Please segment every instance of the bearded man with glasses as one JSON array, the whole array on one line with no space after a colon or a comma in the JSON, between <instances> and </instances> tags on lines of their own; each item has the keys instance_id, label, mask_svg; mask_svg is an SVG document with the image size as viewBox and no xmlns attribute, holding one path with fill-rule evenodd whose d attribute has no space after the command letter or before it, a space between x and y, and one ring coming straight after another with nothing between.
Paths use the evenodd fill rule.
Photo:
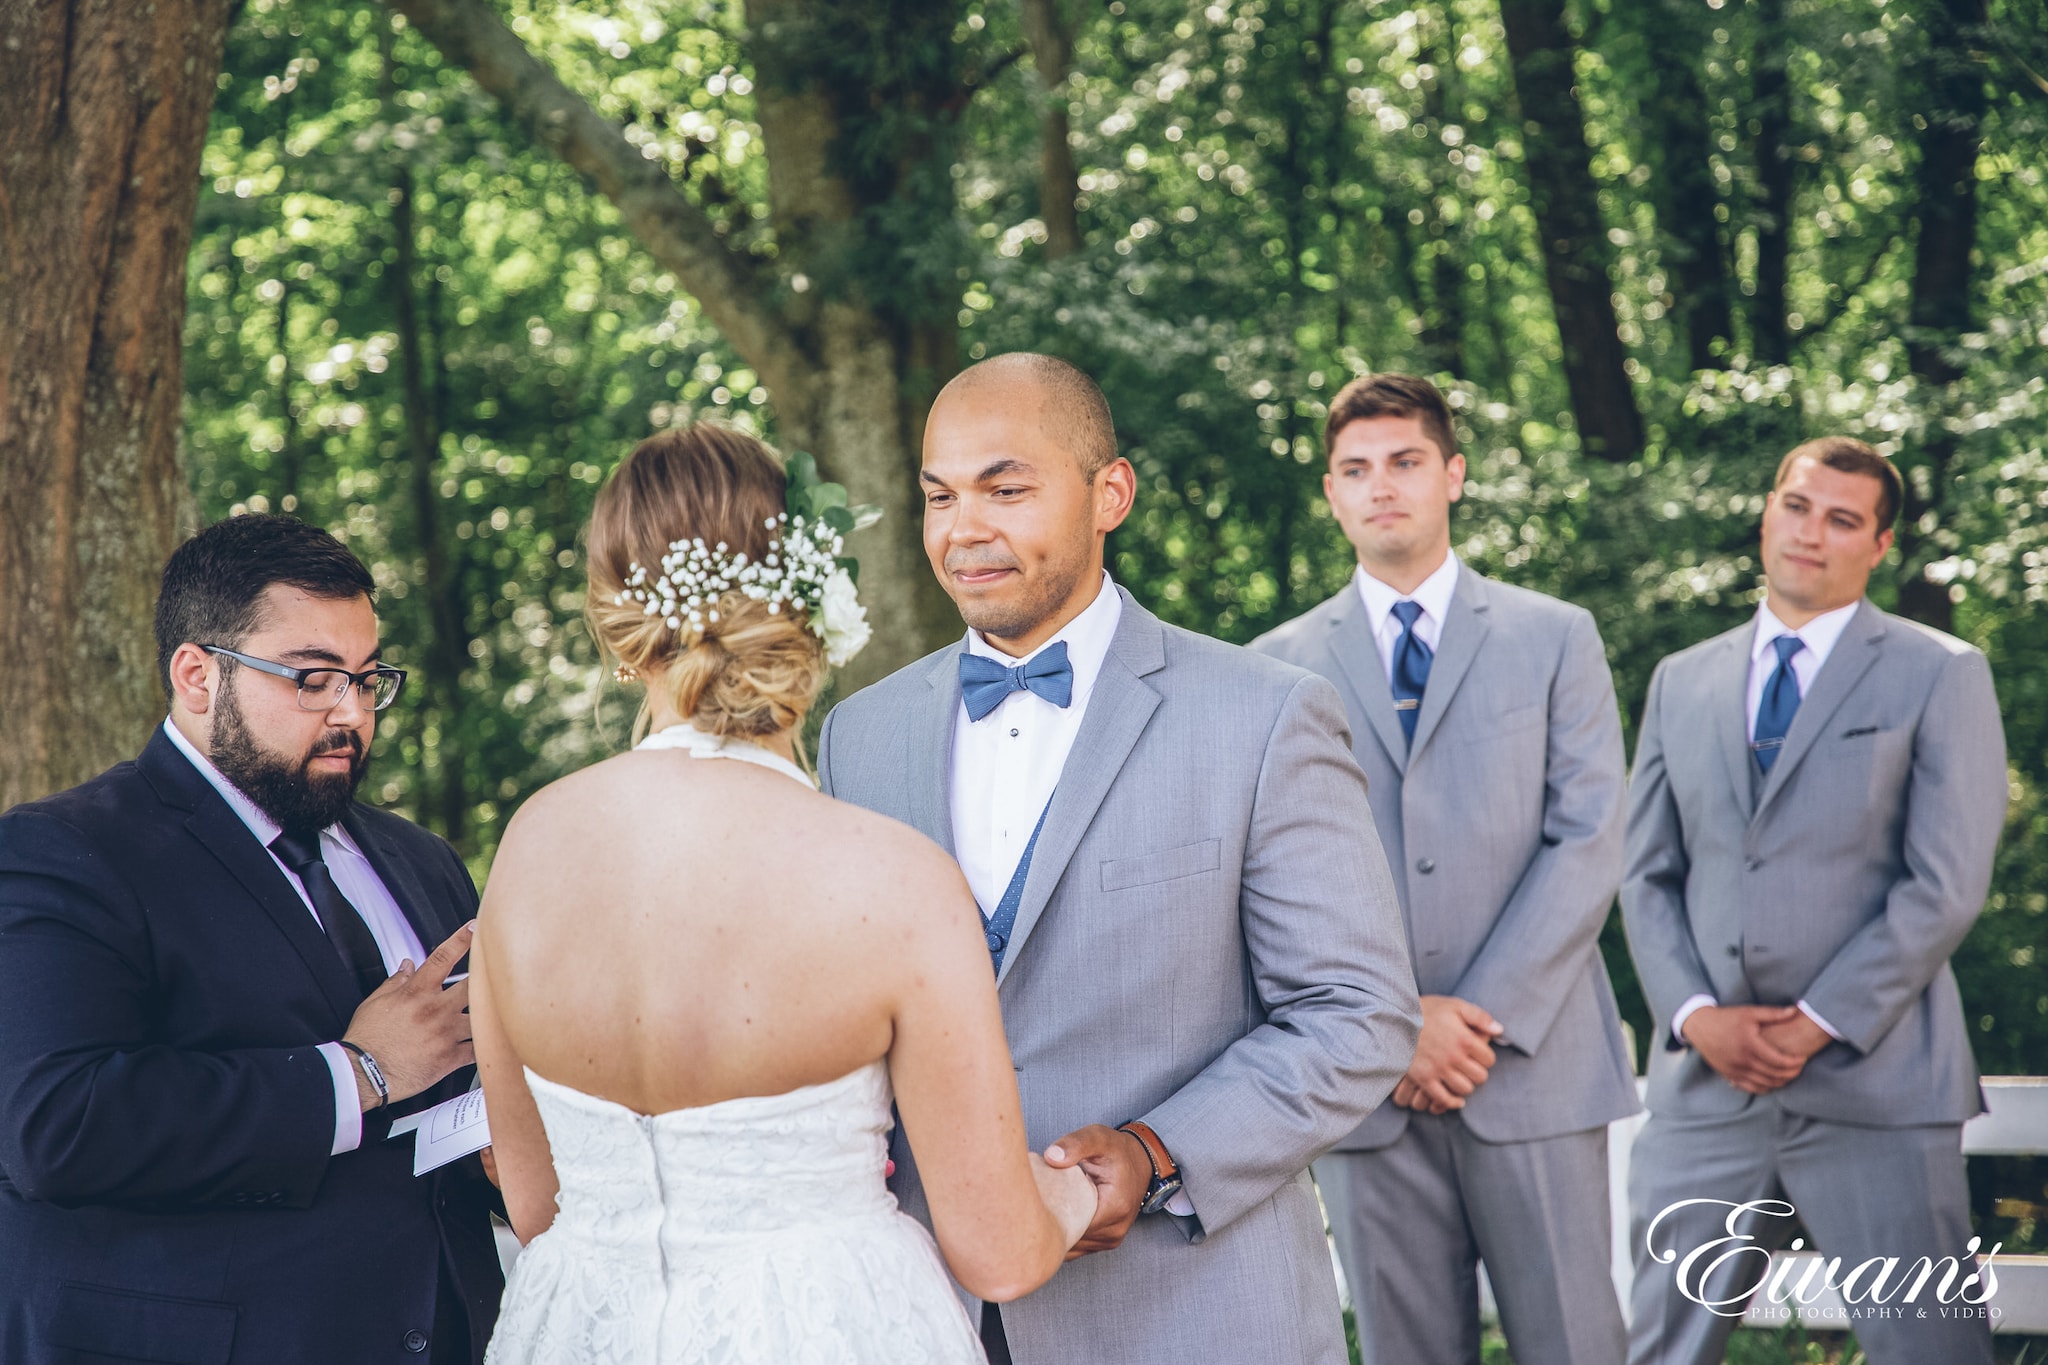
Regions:
<instances>
[{"instance_id":1,"label":"bearded man with glasses","mask_svg":"<svg viewBox=\"0 0 2048 1365\"><path fill-rule=\"evenodd\" d=\"M26 1365L93 1360L171 1360L217 1365L264 1362L481 1361L503 1287L488 1217L495 1198L475 1157L415 1178L409 1142L386 1142L393 1120L462 1093L473 1075L466 981L454 970L468 950L477 894L462 861L444 841L398 817L356 803L379 713L399 698L405 673L381 665L370 572L331 535L287 517L250 515L222 521L179 548L166 568L155 620L159 663L171 714L139 756L74 789L0 815L0 1360Z\"/></svg>"}]
</instances>

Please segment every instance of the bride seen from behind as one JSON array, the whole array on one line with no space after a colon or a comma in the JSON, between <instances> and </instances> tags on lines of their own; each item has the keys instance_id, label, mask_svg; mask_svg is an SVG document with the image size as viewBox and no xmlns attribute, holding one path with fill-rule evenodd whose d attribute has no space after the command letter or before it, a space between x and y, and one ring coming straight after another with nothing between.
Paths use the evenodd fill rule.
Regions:
<instances>
[{"instance_id":1,"label":"bride seen from behind","mask_svg":"<svg viewBox=\"0 0 2048 1365\"><path fill-rule=\"evenodd\" d=\"M702 425L643 441L600 491L589 532L590 624L602 647L646 686L642 744L542 789L517 814L494 861L472 959L473 1028L506 1203L525 1252L513 1268L492 1361L980 1361L980 1346L922 1228L897 1211L882 1182L891 1094L918 1157L945 1266L972 1296L1006 1302L1047 1281L1094 1214L1094 1189L1078 1169L1053 1171L1028 1149L977 908L953 859L910 828L819 794L793 761L796 735L825 678L825 644L814 631L831 545L814 549L784 512L785 473L765 445L735 430ZM756 589L688 596L717 573Z\"/></svg>"}]
</instances>

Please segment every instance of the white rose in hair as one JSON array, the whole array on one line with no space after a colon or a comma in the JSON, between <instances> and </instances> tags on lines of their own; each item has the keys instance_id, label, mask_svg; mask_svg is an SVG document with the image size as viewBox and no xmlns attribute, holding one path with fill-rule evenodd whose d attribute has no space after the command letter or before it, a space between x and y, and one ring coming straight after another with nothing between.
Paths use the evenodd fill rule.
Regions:
<instances>
[{"instance_id":1,"label":"white rose in hair","mask_svg":"<svg viewBox=\"0 0 2048 1365\"><path fill-rule=\"evenodd\" d=\"M844 569L836 569L826 579L823 589L819 620L826 661L833 667L844 666L870 641L871 629L867 622L865 609L858 600L856 586Z\"/></svg>"}]
</instances>

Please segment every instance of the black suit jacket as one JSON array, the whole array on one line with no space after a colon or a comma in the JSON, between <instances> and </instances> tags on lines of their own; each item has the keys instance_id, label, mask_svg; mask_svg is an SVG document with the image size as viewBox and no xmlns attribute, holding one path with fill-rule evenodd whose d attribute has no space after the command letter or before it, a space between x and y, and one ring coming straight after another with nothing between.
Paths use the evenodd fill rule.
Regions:
<instances>
[{"instance_id":1,"label":"black suit jacket","mask_svg":"<svg viewBox=\"0 0 2048 1365\"><path fill-rule=\"evenodd\" d=\"M385 1141L391 1120L467 1089L467 1068L411 1102L365 1118L361 1148L331 1157L335 1120L333 1076L317 1047L342 1035L356 1004L351 979L291 883L211 784L160 730L139 757L71 790L0 815L0 1361L21 1365L147 1360L202 1365L355 1365L426 1360L442 1266L464 1300L476 1360L494 1321L503 1284L488 1218L491 1196L474 1159L415 1179L409 1139ZM448 844L400 818L359 805L343 821L430 951L474 914L478 898L466 870Z\"/></svg>"}]
</instances>

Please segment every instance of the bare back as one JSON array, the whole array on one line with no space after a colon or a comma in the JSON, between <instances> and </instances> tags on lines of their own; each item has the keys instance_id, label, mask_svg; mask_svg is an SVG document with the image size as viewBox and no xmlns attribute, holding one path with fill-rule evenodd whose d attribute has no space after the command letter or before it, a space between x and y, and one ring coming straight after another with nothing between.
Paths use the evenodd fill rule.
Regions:
<instances>
[{"instance_id":1,"label":"bare back","mask_svg":"<svg viewBox=\"0 0 2048 1365\"><path fill-rule=\"evenodd\" d=\"M774 768L656 748L622 755L554 785L528 806L493 871L484 919L496 1019L524 1065L555 1081L651 1114L833 1080L890 1052L912 935L972 915L970 895L949 860L901 826L824 797Z\"/></svg>"}]
</instances>

